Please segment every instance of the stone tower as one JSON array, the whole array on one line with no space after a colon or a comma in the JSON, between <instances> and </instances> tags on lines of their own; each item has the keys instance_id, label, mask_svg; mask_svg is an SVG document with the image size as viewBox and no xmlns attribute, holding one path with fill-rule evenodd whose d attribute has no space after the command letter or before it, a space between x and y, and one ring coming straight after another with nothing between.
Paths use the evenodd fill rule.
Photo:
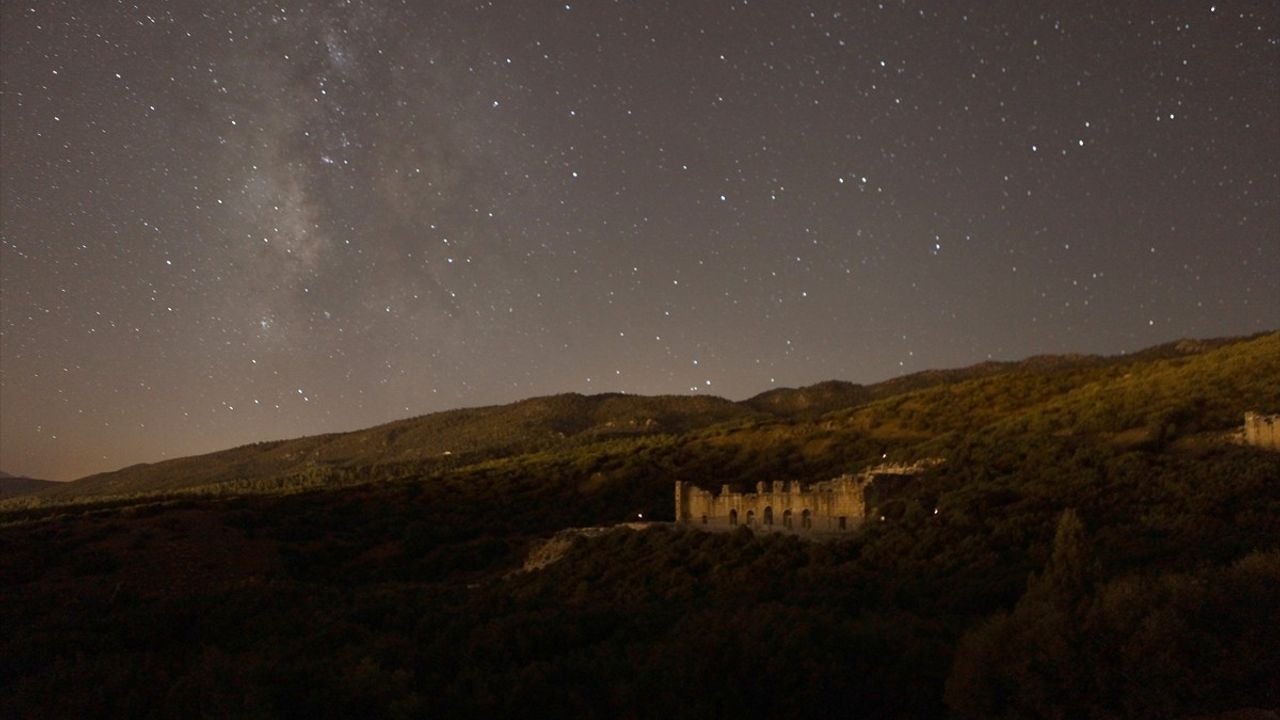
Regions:
<instances>
[{"instance_id":1,"label":"stone tower","mask_svg":"<svg viewBox=\"0 0 1280 720\"><path fill-rule=\"evenodd\" d=\"M1263 415L1247 411L1245 415L1244 428L1244 443L1267 449L1280 450L1280 415Z\"/></svg>"}]
</instances>

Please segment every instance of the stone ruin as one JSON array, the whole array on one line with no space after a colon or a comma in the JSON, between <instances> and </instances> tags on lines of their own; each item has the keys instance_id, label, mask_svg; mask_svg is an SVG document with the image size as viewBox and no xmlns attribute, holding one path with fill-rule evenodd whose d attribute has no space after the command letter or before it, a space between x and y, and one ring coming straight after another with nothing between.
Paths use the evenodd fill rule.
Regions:
<instances>
[{"instance_id":1,"label":"stone ruin","mask_svg":"<svg viewBox=\"0 0 1280 720\"><path fill-rule=\"evenodd\" d=\"M1280 450L1280 415L1264 415L1251 412L1246 412L1244 418L1243 440L1245 444L1273 450Z\"/></svg>"},{"instance_id":2,"label":"stone ruin","mask_svg":"<svg viewBox=\"0 0 1280 720\"><path fill-rule=\"evenodd\" d=\"M909 464L879 465L855 475L847 474L808 486L796 481L759 482L754 493L734 492L729 485L723 485L718 494L682 481L675 482L675 519L677 524L710 531L727 531L743 526L758 532L777 532L806 535L838 534L853 531L865 521L869 512L925 469L941 463L942 459L929 459Z\"/></svg>"}]
</instances>

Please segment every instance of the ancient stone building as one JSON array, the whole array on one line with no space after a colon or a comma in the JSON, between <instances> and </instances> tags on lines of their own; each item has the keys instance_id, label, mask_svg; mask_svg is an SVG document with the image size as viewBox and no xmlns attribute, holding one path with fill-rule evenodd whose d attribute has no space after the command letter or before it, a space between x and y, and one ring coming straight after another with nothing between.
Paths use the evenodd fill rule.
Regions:
<instances>
[{"instance_id":1,"label":"ancient stone building","mask_svg":"<svg viewBox=\"0 0 1280 720\"><path fill-rule=\"evenodd\" d=\"M915 475L940 461L930 460L908 465L882 465L856 475L844 475L808 486L792 481L758 482L754 493L733 492L729 485L723 485L719 494L679 481L675 484L675 522L706 530L722 531L744 526L758 532L781 532L801 534L823 534L847 532L856 529L866 518L869 510Z\"/></svg>"},{"instance_id":2,"label":"ancient stone building","mask_svg":"<svg viewBox=\"0 0 1280 720\"><path fill-rule=\"evenodd\" d=\"M1262 415L1248 411L1245 415L1244 428L1244 443L1274 450L1280 450L1280 415Z\"/></svg>"}]
</instances>

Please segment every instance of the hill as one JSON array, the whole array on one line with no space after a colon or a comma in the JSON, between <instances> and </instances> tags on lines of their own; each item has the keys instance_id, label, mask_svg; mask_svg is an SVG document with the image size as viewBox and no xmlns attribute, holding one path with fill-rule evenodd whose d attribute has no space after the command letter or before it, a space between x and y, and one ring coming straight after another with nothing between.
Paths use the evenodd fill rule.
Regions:
<instances>
[{"instance_id":1,"label":"hill","mask_svg":"<svg viewBox=\"0 0 1280 720\"><path fill-rule=\"evenodd\" d=\"M148 494L247 481L265 482L274 479L332 478L340 482L352 472L377 466L412 463L419 467L452 467L493 458L534 452L551 447L567 447L614 438L680 433L729 420L750 420L756 413L721 398L668 396L646 397L615 394L588 396L565 394L526 400L508 405L455 410L392 422L364 430L252 444L209 454L139 465L87 477L49 489L41 496L51 501L88 496Z\"/></svg>"},{"instance_id":2,"label":"hill","mask_svg":"<svg viewBox=\"0 0 1280 720\"><path fill-rule=\"evenodd\" d=\"M1280 454L1235 443L1244 411L1280 411L1280 332L1251 338L1174 344L1122 357L1060 356L922 374L863 388L831 383L736 404L717 399L559 396L410 420L343 436L303 439L337 463L303 475L252 478L75 502L9 500L0 508L0 715L81 717L203 714L240 716L497 717L519 714L606 717L859 714L890 718L1080 717L1185 718L1280 706L1280 626ZM567 528L604 526L637 516L670 519L672 480L739 485L772 479L816 480L883 461L945 456L946 460L876 507L882 519L835 543L808 543L793 537L703 533L673 526L568 534L558 562L522 573L527 551ZM263 450L262 468L298 461L273 455L284 443Z\"/></svg>"},{"instance_id":3,"label":"hill","mask_svg":"<svg viewBox=\"0 0 1280 720\"><path fill-rule=\"evenodd\" d=\"M385 471L371 469L396 466L417 471L454 469L481 462L540 452L572 452L592 444L622 439L681 435L722 425L753 426L766 434L760 441L772 444L779 432L790 435L811 430L808 424L830 414L826 428L869 422L838 411L872 407L878 401L951 385L972 389L974 383L989 378L1009 379L1051 373L1078 378L1107 369L1191 357L1240 343L1236 338L1169 343L1127 356L1038 356L1019 362L988 362L960 369L923 371L866 386L833 380L805 387L774 389L737 403L713 396L560 395L534 398L507 405L453 410L397 421L359 431L257 443L208 454L134 466L29 490L43 502L57 503L92 497L127 497L187 491L214 492L274 491L283 488L338 486L363 481ZM835 463L821 464L821 472L836 471L847 456L834 456ZM783 431L770 418L798 424ZM941 395L923 395L921 402L936 402Z\"/></svg>"},{"instance_id":4,"label":"hill","mask_svg":"<svg viewBox=\"0 0 1280 720\"><path fill-rule=\"evenodd\" d=\"M779 388L770 390L743 401L743 405L759 411L785 417L810 416L818 416L835 409L859 405L873 398L872 391L865 386L847 382L832 380L800 388Z\"/></svg>"},{"instance_id":5,"label":"hill","mask_svg":"<svg viewBox=\"0 0 1280 720\"><path fill-rule=\"evenodd\" d=\"M27 477L11 475L0 471L0 500L17 496L33 494L59 485L59 483Z\"/></svg>"}]
</instances>

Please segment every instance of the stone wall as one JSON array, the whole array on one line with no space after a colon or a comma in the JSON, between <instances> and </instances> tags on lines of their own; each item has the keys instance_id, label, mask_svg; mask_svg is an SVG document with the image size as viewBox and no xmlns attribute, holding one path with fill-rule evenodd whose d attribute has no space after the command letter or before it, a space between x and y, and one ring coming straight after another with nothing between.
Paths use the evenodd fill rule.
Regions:
<instances>
[{"instance_id":1,"label":"stone wall","mask_svg":"<svg viewBox=\"0 0 1280 720\"><path fill-rule=\"evenodd\" d=\"M798 482L780 481L758 483L754 493L733 492L726 484L718 494L680 482L676 482L677 522L709 530L722 530L745 526L757 531L797 532L836 532L851 529L863 520L865 510L861 484L853 476L844 476L807 488Z\"/></svg>"},{"instance_id":2,"label":"stone wall","mask_svg":"<svg viewBox=\"0 0 1280 720\"><path fill-rule=\"evenodd\" d=\"M1244 440L1246 444L1274 450L1280 450L1280 415L1264 415L1250 412L1245 414L1244 431Z\"/></svg>"},{"instance_id":3,"label":"stone wall","mask_svg":"<svg viewBox=\"0 0 1280 720\"><path fill-rule=\"evenodd\" d=\"M876 481L892 478L899 482L890 483L899 488L904 480L939 461L932 460L910 465L878 466L857 475L844 475L808 486L794 481L758 482L754 493L735 492L724 484L718 494L678 480L675 485L675 522L700 529L726 531L743 525L757 532L782 532L800 534L825 534L853 531L866 519L869 501L876 502L880 494L875 490L885 483Z\"/></svg>"}]
</instances>

